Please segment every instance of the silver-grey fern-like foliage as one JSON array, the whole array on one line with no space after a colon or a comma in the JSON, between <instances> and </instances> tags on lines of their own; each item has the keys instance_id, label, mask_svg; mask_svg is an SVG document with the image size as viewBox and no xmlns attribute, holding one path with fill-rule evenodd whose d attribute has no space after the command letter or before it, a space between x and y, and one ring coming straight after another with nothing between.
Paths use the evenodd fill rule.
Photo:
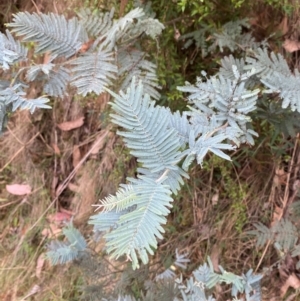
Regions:
<instances>
[{"instance_id":1,"label":"silver-grey fern-like foliage","mask_svg":"<svg viewBox=\"0 0 300 301\"><path fill-rule=\"evenodd\" d=\"M130 85L133 77L135 77L136 85L137 85L139 81L143 81L144 90L150 97L157 100L160 98L160 94L157 90L161 88L158 84L158 79L156 73L156 65L150 61L146 59L147 55L146 53L136 49L132 49L130 50L121 50L118 54L117 60L119 68L118 73L119 78L122 79L121 90L126 90Z\"/></svg>"},{"instance_id":2,"label":"silver-grey fern-like foliage","mask_svg":"<svg viewBox=\"0 0 300 301\"><path fill-rule=\"evenodd\" d=\"M249 270L246 274L242 274L241 276L236 275L225 270L220 266L219 266L221 273L215 273L210 259L208 259L208 263L209 264L205 263L195 270L190 278L185 281L181 277L176 279L176 283L181 292L184 301L196 301L200 300L207 301L214 301L213 295L207 296L209 290L217 284L221 284L223 283L232 285L231 293L232 297L238 297L238 294L245 294L246 301L261 301L261 292L260 281L263 275L254 275L252 270Z\"/></svg>"},{"instance_id":3,"label":"silver-grey fern-like foliage","mask_svg":"<svg viewBox=\"0 0 300 301\"><path fill-rule=\"evenodd\" d=\"M125 199L126 202L130 195L126 194L123 199L118 199L110 198L113 202L112 207L116 203L126 207L127 211L119 217L117 221L113 213L118 214L117 209L110 211L111 220L110 231L104 235L107 242L106 245L107 250L113 257L117 258L125 254L132 262L134 269L139 266L138 255L145 265L149 260L147 252L153 255L153 251L157 246L157 238L162 238L163 229L162 225L166 223L166 216L169 214L172 200L171 193L168 186L148 179L142 179L137 183L132 185L132 190L127 191L134 196L130 196L131 201L125 205L122 204ZM102 212L95 216L91 219L90 223L97 224L97 229L102 222L102 218L108 217ZM109 206L109 199L104 206ZM127 223L129 227L124 227ZM106 220L106 224L109 222Z\"/></svg>"},{"instance_id":4,"label":"silver-grey fern-like foliage","mask_svg":"<svg viewBox=\"0 0 300 301\"><path fill-rule=\"evenodd\" d=\"M236 59L232 55L225 57L221 60L221 67L218 74L226 78L233 79L235 76L232 67L234 64L240 74L251 71L252 75L246 80L245 85L248 89L253 89L253 87L260 87L260 91L265 94L260 97L257 108L256 117L268 120L274 126L277 131L282 132L286 135L290 135L294 137L298 128L297 122L300 111L300 96L298 87L300 80L299 71L296 70L292 73L286 61L281 54L269 53L266 48L262 49L258 48L245 58ZM274 101L272 98L276 97L276 93L282 100L282 102ZM269 95L272 95L271 99Z\"/></svg>"},{"instance_id":5,"label":"silver-grey fern-like foliage","mask_svg":"<svg viewBox=\"0 0 300 301\"><path fill-rule=\"evenodd\" d=\"M295 137L300 130L300 126L299 122L300 118L300 113L297 111L294 112L290 110L283 109L280 102L269 101L267 93L265 94L258 100L258 107L256 112L255 117L263 120L267 120L274 128L274 135L282 134L286 137Z\"/></svg>"},{"instance_id":6,"label":"silver-grey fern-like foliage","mask_svg":"<svg viewBox=\"0 0 300 301\"><path fill-rule=\"evenodd\" d=\"M251 27L246 18L241 20L231 21L224 24L219 30L213 27L205 24L201 24L200 28L192 32L182 35L179 40L185 40L184 48L188 48L195 43L196 47L200 49L203 57L207 56L208 53L214 53L218 46L221 52L223 52L225 47L226 48L233 52L237 50L243 50L243 51L256 49L260 47L267 47L267 41L257 42L250 32L243 32L243 28L247 29Z\"/></svg>"},{"instance_id":7,"label":"silver-grey fern-like foliage","mask_svg":"<svg viewBox=\"0 0 300 301\"><path fill-rule=\"evenodd\" d=\"M71 222L63 228L63 233L67 241L63 241L53 240L48 246L49 251L47 253L47 257L53 265L60 264L64 264L68 262L81 257L87 250L87 244L84 238L80 232L75 228Z\"/></svg>"},{"instance_id":8,"label":"silver-grey fern-like foliage","mask_svg":"<svg viewBox=\"0 0 300 301\"><path fill-rule=\"evenodd\" d=\"M62 66L56 65L51 63L52 59L47 63L43 64L39 64L29 67L26 74L26 78L29 82L36 81L43 82L44 86L44 91L47 95L57 97L63 97L66 93L67 86L70 81L70 73L69 75L70 70Z\"/></svg>"},{"instance_id":9,"label":"silver-grey fern-like foliage","mask_svg":"<svg viewBox=\"0 0 300 301\"><path fill-rule=\"evenodd\" d=\"M268 240L274 243L286 252L292 251L296 244L298 240L298 233L297 229L290 220L286 219L282 219L274 224L270 229L261 223L253 224L256 229L248 232L251 236L252 235L256 236L257 242L257 247L262 247L267 244Z\"/></svg>"},{"instance_id":10,"label":"silver-grey fern-like foliage","mask_svg":"<svg viewBox=\"0 0 300 301\"><path fill-rule=\"evenodd\" d=\"M124 42L124 37L131 37L131 35L130 34L135 26L135 22L144 16L144 13L142 9L138 8L137 8L133 10L132 10L123 17L118 20L114 21L112 26L109 29L109 30L102 35L98 37L95 43L96 45L99 41L103 41L103 44L111 50L114 49L118 41L120 42L123 40Z\"/></svg>"},{"instance_id":11,"label":"silver-grey fern-like foliage","mask_svg":"<svg viewBox=\"0 0 300 301\"><path fill-rule=\"evenodd\" d=\"M241 49L245 51L245 50L252 49L250 50L256 49L259 47L266 47L267 43L264 41L260 43L255 40L251 33L243 33L243 28L250 28L250 24L249 24L247 19L241 19L243 20L231 21L223 25L220 31L213 34L213 38L214 42L210 48L212 51L218 46L222 53L224 48L228 48L229 50L233 52L237 49Z\"/></svg>"},{"instance_id":12,"label":"silver-grey fern-like foliage","mask_svg":"<svg viewBox=\"0 0 300 301\"><path fill-rule=\"evenodd\" d=\"M66 92L68 83L70 82L70 70L62 66L56 66L51 70L50 70L49 74L45 76L44 81L45 79L44 90L44 91L47 95L57 97L62 97L67 94Z\"/></svg>"},{"instance_id":13,"label":"silver-grey fern-like foliage","mask_svg":"<svg viewBox=\"0 0 300 301\"><path fill-rule=\"evenodd\" d=\"M23 61L27 59L27 49L18 41L16 41L8 30L6 30L6 35L2 33L0 33L0 63L1 67L5 70L7 70L14 64L18 62Z\"/></svg>"},{"instance_id":14,"label":"silver-grey fern-like foliage","mask_svg":"<svg viewBox=\"0 0 300 301\"><path fill-rule=\"evenodd\" d=\"M246 142L252 145L254 142L252 136L258 136L248 125L251 121L249 113L255 110L259 89L249 90L245 87L245 82L252 76L252 72L241 74L236 66L234 64L232 67L234 79L232 80L221 75L214 77L203 79L198 77L195 85L188 84L185 86L177 88L181 91L190 93L188 99L193 106L195 114L207 115L211 120L215 120L214 129L224 127L227 129L226 123L231 127L227 131L227 138L233 141L238 145L242 142L242 143ZM223 158L229 159L224 156Z\"/></svg>"},{"instance_id":15,"label":"silver-grey fern-like foliage","mask_svg":"<svg viewBox=\"0 0 300 301\"><path fill-rule=\"evenodd\" d=\"M113 19L115 10L113 9L109 12L104 13L102 12L92 12L90 9L86 8L85 9L81 9L77 14L80 22L87 32L88 36L92 38L97 38L100 36L102 36L112 27L113 23Z\"/></svg>"},{"instance_id":16,"label":"silver-grey fern-like foliage","mask_svg":"<svg viewBox=\"0 0 300 301\"><path fill-rule=\"evenodd\" d=\"M49 96L64 98L62 97L68 94L68 88L69 84L77 88L77 92L85 96L89 93L101 94L105 88L117 85L123 90L130 85L133 75L138 80L144 80L146 91L155 99L159 98L156 70L156 65L149 60L145 60L145 54L137 55L138 41L142 35L156 39L164 27L161 23L150 16L146 16L141 8L136 8L118 20L114 20L114 9L107 13L93 13L88 10L82 10L77 17L68 20L63 16L55 14L31 14L27 12L21 12L14 15L12 22L7 25L17 36L21 36L23 42L35 42L35 54L44 54L43 63L39 63L26 67L22 67L12 80L12 83L18 82L20 75L24 73L27 83L35 81L39 83L45 93ZM8 30L5 35L0 33L0 64L5 71L13 65L26 58L27 50L20 42L15 40ZM9 102L13 105L13 109L19 108L23 109L29 108L33 111L36 107L47 108L41 104L46 98L38 98L33 104L29 105L32 101L28 100L27 108L21 99L11 98L5 104L1 103L0 118L2 130ZM12 103L18 100L17 104Z\"/></svg>"},{"instance_id":17,"label":"silver-grey fern-like foliage","mask_svg":"<svg viewBox=\"0 0 300 301\"><path fill-rule=\"evenodd\" d=\"M167 169L174 170L178 169L177 164L180 159L180 145L175 131L169 127L168 110L163 107L155 106L155 103L150 99L149 95L144 93L142 81L135 88L135 79L133 79L131 85L126 94L122 92L118 95L112 92L110 92L116 99L111 105L115 113L111 114L112 122L122 127L126 131L117 131L118 135L122 135L127 146L131 151L131 154L137 158L138 162L142 163L143 167L148 169L152 172L163 172Z\"/></svg>"},{"instance_id":18,"label":"silver-grey fern-like foliage","mask_svg":"<svg viewBox=\"0 0 300 301\"><path fill-rule=\"evenodd\" d=\"M269 228L261 223L254 224L255 230L249 231L248 232L249 235L254 235L256 238L256 244L258 248L262 248L268 243L272 243L275 248L280 252L281 258L285 258L287 255L291 254L292 257L296 257L300 255L299 232L298 224L299 216L299 207L300 202L298 200L289 207L290 219L283 219L277 222ZM299 269L300 267L300 260L297 261L296 268Z\"/></svg>"},{"instance_id":19,"label":"silver-grey fern-like foliage","mask_svg":"<svg viewBox=\"0 0 300 301\"><path fill-rule=\"evenodd\" d=\"M11 104L12 106L12 111L14 111L20 108L21 109L28 109L32 113L38 108L42 108L47 109L52 108L48 105L45 104L49 102L49 99L44 97L40 97L36 99L29 99L25 98L26 94L22 89L22 87L19 83L15 85L7 88L3 90L0 90L0 101L3 105L7 106Z\"/></svg>"},{"instance_id":20,"label":"silver-grey fern-like foliage","mask_svg":"<svg viewBox=\"0 0 300 301\"><path fill-rule=\"evenodd\" d=\"M281 54L276 54L273 52L271 52L270 56L266 48L262 49L259 48L255 51L253 56L248 56L246 59L247 64L243 69L253 69L256 71L256 75L260 80L267 88L263 93L278 93L282 100L282 108L289 108L293 111L298 110L296 111L300 112L300 91L298 87L300 80L300 75L298 70L296 70L292 73L286 61Z\"/></svg>"},{"instance_id":21,"label":"silver-grey fern-like foliage","mask_svg":"<svg viewBox=\"0 0 300 301\"><path fill-rule=\"evenodd\" d=\"M49 14L37 14L35 13L31 14L27 12L21 12L15 15L14 14L13 22L6 25L11 28L11 31L16 33L18 36L22 36L24 42L28 41L37 43L36 53L41 53L50 52L54 55L68 57L73 55L80 50L82 44L87 41L87 35L84 29L75 17L68 21L64 16L51 13Z\"/></svg>"},{"instance_id":22,"label":"silver-grey fern-like foliage","mask_svg":"<svg viewBox=\"0 0 300 301\"><path fill-rule=\"evenodd\" d=\"M104 199L99 206L103 211L91 217L90 223L95 225L95 231L104 231L107 250L112 256L117 258L123 255L127 256L132 262L135 269L139 264L138 256L144 264L148 262L148 254L152 254L157 245L157 239L162 239L163 228L172 203L171 192L176 193L183 182L183 178L188 176L186 172L195 156L200 164L207 152L211 151L227 160L231 158L221 150L235 149L232 145L223 142L229 138L225 128L212 128L210 121L206 120L207 124L191 123L196 121L185 112L182 116L178 113L172 114L169 109L155 105L148 95L144 93L142 82L136 88L135 77L126 93L122 92L118 95L110 91L115 99L111 104L114 112L111 114L112 122L120 126L124 130L116 132L122 137L131 154L136 157L141 166L138 170L137 178L128 178L128 184L123 184L114 196L110 196ZM185 159L182 167L179 165ZM184 124L183 128L179 124Z\"/></svg>"},{"instance_id":23,"label":"silver-grey fern-like foliage","mask_svg":"<svg viewBox=\"0 0 300 301\"><path fill-rule=\"evenodd\" d=\"M298 70L295 70L295 73L289 76L282 76L281 74L277 74L271 77L266 78L261 80L264 85L269 88L265 93L278 93L282 100L282 108L286 109L286 108L290 107L292 111L296 110L300 113L300 90L299 86L300 78L300 74Z\"/></svg>"},{"instance_id":24,"label":"silver-grey fern-like foliage","mask_svg":"<svg viewBox=\"0 0 300 301\"><path fill-rule=\"evenodd\" d=\"M191 261L187 258L187 254L179 254L178 250L176 249L175 259L174 263L170 267L166 269L161 273L156 275L155 280L156 281L164 280L163 281L170 279L175 279L176 275L174 271L176 268L177 267L182 268L180 269L185 269L187 268L186 264Z\"/></svg>"},{"instance_id":25,"label":"silver-grey fern-like foliage","mask_svg":"<svg viewBox=\"0 0 300 301\"><path fill-rule=\"evenodd\" d=\"M202 57L206 57L210 50L209 45L207 42L207 36L213 31L210 27L206 25L202 25L202 28L199 29L195 31L181 35L179 39L185 41L183 48L188 48L194 43L197 48L201 50L201 53Z\"/></svg>"},{"instance_id":26,"label":"silver-grey fern-like foliage","mask_svg":"<svg viewBox=\"0 0 300 301\"><path fill-rule=\"evenodd\" d=\"M96 52L88 52L77 58L72 62L73 67L72 68L73 75L71 79L71 84L78 88L78 93L84 96L91 92L95 92L97 95L103 92L105 87L112 84L112 79L115 79L117 70L117 67L113 63L114 60L112 52L106 50L100 49Z\"/></svg>"}]
</instances>

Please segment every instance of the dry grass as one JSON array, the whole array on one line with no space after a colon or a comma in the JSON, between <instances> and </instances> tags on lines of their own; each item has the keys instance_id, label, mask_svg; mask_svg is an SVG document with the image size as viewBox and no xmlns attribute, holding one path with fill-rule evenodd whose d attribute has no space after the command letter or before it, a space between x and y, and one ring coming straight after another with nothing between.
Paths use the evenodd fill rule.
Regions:
<instances>
[{"instance_id":1,"label":"dry grass","mask_svg":"<svg viewBox=\"0 0 300 301\"><path fill-rule=\"evenodd\" d=\"M115 191L119 183L134 172L135 161L131 159L120 141L113 132L108 132L104 121L99 120L99 112L105 113L107 109L108 95L92 99L81 99L70 96L55 104L52 111L40 111L31 116L26 112L17 112L10 121L8 130L0 140L0 274L1 300L9 301L22 300L32 292L33 300L80 300L79 286L84 283L90 285L99 285L87 276L94 271L107 291L113 291L124 264L111 262L101 253L103 242L96 244L89 240L90 249L100 253L102 272L89 270L90 266L65 266L51 267L46 260L38 273L40 255L44 253L49 238L42 234L44 229L50 228L49 214L64 211L70 212L73 216L74 222L87 236L91 234L90 228L86 226L86 221L93 211L92 205L102 198ZM233 157L240 165L218 161L214 156L207 158L204 168L194 167L190 174L191 178L183 188L181 194L176 198L166 231L165 239L159 243L159 248L151 263L150 274L151 278L161 267L161 263L177 248L182 252L188 252L192 264L186 275L210 256L216 269L219 264L223 265L227 270L238 273L246 271L250 268L259 269L271 266L278 256L270 246L264 252L256 249L254 240L248 240L243 233L251 228L254 222L261 221L268 225L275 219L275 210L281 209L280 218L284 217L285 210L295 199L293 187L298 177L300 162L300 151L297 139L293 148L285 150L290 159L287 164L282 158L275 158L268 147L267 142L260 144L252 150L240 150ZM56 1L54 6L48 0L24 1L21 6L28 11L53 11L73 13L73 8L80 6L81 1L73 0ZM265 277L263 284L264 300L276 300L283 282L276 271ZM32 193L25 197L12 196L6 192L5 185L12 183L25 183L31 185ZM83 126L70 132L62 132L56 125L66 121L75 120L81 117L86 117ZM220 288L217 296L219 301L228 292ZM95 258L91 265L95 267L95 262L99 263L99 258ZM84 276L80 273L86 269Z\"/></svg>"},{"instance_id":2,"label":"dry grass","mask_svg":"<svg viewBox=\"0 0 300 301\"><path fill-rule=\"evenodd\" d=\"M70 96L55 104L52 111L39 111L32 116L26 111L18 112L10 119L7 132L1 137L0 144L1 151L0 158L0 201L0 282L1 288L0 299L7 301L19 300L27 296L35 287L38 300L69 300L73 298L78 299L78 290L73 288L76 281L82 281L78 269L67 267L50 267L48 262L44 262L41 274L37 276L39 256L45 252L45 245L50 240L41 233L51 225L48 218L50 214L63 210L71 210L75 221L79 226L83 226L92 209L91 204L97 202L100 197L113 192L121 177L110 178L110 172L118 158L114 153L113 148L118 143L113 133L109 134L106 139L98 139L105 131L99 118L99 113L104 111L108 100L107 94L95 99L75 99ZM19 5L25 10L32 12L37 10L46 11L72 12L74 7L78 7L78 1L63 1L50 3L49 1L25 1ZM5 186L12 183L25 183L31 186L33 192L25 197L10 196L5 190ZM57 124L69 120L73 120L81 116L87 117L84 126L71 132L62 132L57 128ZM102 146L98 145L92 150L96 141L102 141ZM70 189L72 183L77 189L76 193ZM6 15L5 22L10 21L11 15ZM79 151L76 160L75 155L75 148ZM15 11L8 8L11 13Z\"/></svg>"}]
</instances>

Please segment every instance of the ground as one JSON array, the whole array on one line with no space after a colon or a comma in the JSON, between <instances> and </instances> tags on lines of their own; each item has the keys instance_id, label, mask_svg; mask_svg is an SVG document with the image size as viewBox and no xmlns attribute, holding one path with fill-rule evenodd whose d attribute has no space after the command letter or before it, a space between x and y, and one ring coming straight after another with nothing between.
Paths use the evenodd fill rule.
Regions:
<instances>
[{"instance_id":1,"label":"ground","mask_svg":"<svg viewBox=\"0 0 300 301\"><path fill-rule=\"evenodd\" d=\"M123 290L137 294L144 280L172 261L175 248L189 256L191 264L182 275L187 276L210 255L215 269L220 264L228 270L239 274L253 268L255 272L265 273L262 283L263 300L299 300L300 281L295 257L288 256L280 260L280 252L269 243L262 249L257 248L255 241L244 234L253 229L253 223L260 222L269 226L289 215L290 206L298 200L300 155L299 135L292 136L273 135L273 128L263 123L256 122L260 135L254 147L245 146L236 151L231 162L226 162L210 154L202 166L194 166L190 174L190 179L176 198L172 212L168 219L165 236L162 240L148 270L142 269L136 274L130 274L127 262L110 260L103 251L103 240L96 244L92 239L92 230L87 221L99 199L115 192L119 184L125 181L126 177L134 175L137 164L126 149L122 141L116 134L116 128L109 128L108 107L109 95L105 93L99 96L78 97L72 94L52 103L53 110L39 110L32 115L26 111L16 111L10 118L6 130L0 139L0 299L5 301L26 300L77 300L95 297L104 288L105 292L115 291L114 285L120 280L120 271L126 268L129 275ZM298 68L298 57L300 46L293 40L297 32L299 6L290 1L284 7L276 8L276 1L260 1L264 11L252 5L249 17L258 37L280 32L281 36L271 40L273 49L285 55L289 60L290 66ZM87 236L89 246L94 252L86 262L53 267L45 257L47 246L54 238L60 237L64 222L71 220ZM129 1L121 1L121 5L112 2L67 0L61 1L31 0L0 2L2 23L11 22L12 14L19 11L40 12L56 12L71 16L81 6L91 6L100 9L116 4L122 16ZM181 45L173 38L174 20L166 20L166 31L171 33L169 42L176 53L181 53ZM218 287L215 294L216 300L224 300L225 288ZM193 67L188 67L182 71L194 77ZM39 93L39 86L31 86L29 93ZM177 96L169 91L166 84L163 88L170 98ZM177 110L184 101L171 103ZM281 9L296 8L291 14ZM86 298L82 292L83 286L88 288ZM204 59L200 64L211 64Z\"/></svg>"}]
</instances>

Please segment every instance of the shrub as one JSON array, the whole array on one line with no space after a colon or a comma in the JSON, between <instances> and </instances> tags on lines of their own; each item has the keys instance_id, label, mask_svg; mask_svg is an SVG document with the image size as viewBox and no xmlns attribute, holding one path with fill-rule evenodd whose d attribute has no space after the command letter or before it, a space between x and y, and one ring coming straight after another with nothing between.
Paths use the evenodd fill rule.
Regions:
<instances>
[{"instance_id":1,"label":"shrub","mask_svg":"<svg viewBox=\"0 0 300 301\"><path fill-rule=\"evenodd\" d=\"M94 233L106 239L106 251L114 258L128 258L134 270L142 264L147 264L164 232L163 226L172 206L173 198L181 188L193 162L201 165L207 153L211 152L225 160L232 160L226 151L233 151L243 143L254 145L254 137L258 135L251 126L251 116L257 109L257 104L266 92L273 95L266 103L271 103L277 94L277 100L282 99L281 106L283 113L300 112L300 100L297 85L299 81L299 70L291 71L282 55L267 51L267 42L259 43L248 33L244 34L243 27L250 28L246 20L226 23L220 32L208 32L214 36L205 46L207 32L205 28L184 36L187 48L192 42L209 52L216 49L243 50L240 57L227 56L222 59L220 71L215 76L208 76L204 70L194 84L187 83L177 89L188 94L188 109L181 112L157 105L152 99L158 100L160 96L155 64L147 59L147 51L141 50L140 40L147 36L154 39L160 34L164 27L158 20L146 15L141 8L136 8L118 20L113 20L114 12L94 14L88 10L81 11L78 16L68 20L62 16L54 14L40 14L18 13L8 27L25 42L36 43L35 53L42 56L43 62L24 66L15 64L27 61L27 49L7 31L1 37L0 61L3 69L7 71L0 93L0 119L2 128L7 111L21 109L50 108L47 97L41 96L34 99L26 99L25 88L32 82L39 82L47 96L60 98L67 93L70 85L75 87L78 93L84 96L90 93L99 94L107 90L113 97L111 119L113 123L123 129L117 131L139 164L135 178L128 178L126 184L121 184L116 194L108 196L97 206L100 212L90 217L89 223L94 225ZM187 281L180 278L175 280L171 271L167 270L157 277L157 281L143 300L153 300L163 293L158 284L161 279L174 289L173 300L213 300L212 296L207 297L207 290L219 283L231 284L233 298L245 292L246 300L261 300L260 275L254 275L251 270L239 277L220 267L221 273L215 273L209 258L208 263L200 266ZM52 241L49 246L48 257L53 264L70 262L75 259L85 258L89 253L86 241L79 231L70 224L63 231L67 241ZM262 225L255 226L264 236L262 244L275 238ZM276 242L295 246L295 239L285 238ZM176 264L185 267L186 258L177 254ZM132 296L120 295L118 300L134 300ZM282 222L277 227L287 228L286 224ZM9 72L16 65L17 73Z\"/></svg>"}]
</instances>

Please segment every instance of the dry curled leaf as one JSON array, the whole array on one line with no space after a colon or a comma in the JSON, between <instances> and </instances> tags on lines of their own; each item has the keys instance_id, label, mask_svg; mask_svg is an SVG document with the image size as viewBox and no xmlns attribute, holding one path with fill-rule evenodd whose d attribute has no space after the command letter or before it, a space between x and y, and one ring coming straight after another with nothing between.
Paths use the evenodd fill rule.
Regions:
<instances>
[{"instance_id":1,"label":"dry curled leaf","mask_svg":"<svg viewBox=\"0 0 300 301\"><path fill-rule=\"evenodd\" d=\"M10 193L14 195L23 195L30 194L31 192L31 187L29 185L17 184L13 184L11 185L6 185L6 190Z\"/></svg>"},{"instance_id":2,"label":"dry curled leaf","mask_svg":"<svg viewBox=\"0 0 300 301\"><path fill-rule=\"evenodd\" d=\"M81 159L81 154L80 149L78 145L74 145L73 150L72 159L73 159L72 161L74 169L79 163Z\"/></svg>"},{"instance_id":3,"label":"dry curled leaf","mask_svg":"<svg viewBox=\"0 0 300 301\"><path fill-rule=\"evenodd\" d=\"M300 48L300 43L299 41L287 39L283 44L283 46L286 51L291 53L299 50Z\"/></svg>"},{"instance_id":4,"label":"dry curled leaf","mask_svg":"<svg viewBox=\"0 0 300 301\"><path fill-rule=\"evenodd\" d=\"M214 244L212 248L212 250L210 256L211 261L213 265L214 271L219 272L220 272L219 264L220 250L219 246L216 244Z\"/></svg>"},{"instance_id":5,"label":"dry curled leaf","mask_svg":"<svg viewBox=\"0 0 300 301\"><path fill-rule=\"evenodd\" d=\"M285 185L286 183L287 177L287 173L283 170L285 169L276 168L275 173L273 180L273 182L276 187L280 187L281 185Z\"/></svg>"},{"instance_id":6,"label":"dry curled leaf","mask_svg":"<svg viewBox=\"0 0 300 301\"><path fill-rule=\"evenodd\" d=\"M41 287L38 285L34 285L27 295L22 298L21 301L25 301L27 299L31 296L36 294L41 291Z\"/></svg>"},{"instance_id":7,"label":"dry curled leaf","mask_svg":"<svg viewBox=\"0 0 300 301\"><path fill-rule=\"evenodd\" d=\"M56 238L61 234L62 230L59 226L54 224L50 224L49 227L50 228L44 228L41 233L42 235L43 236L50 239L51 238Z\"/></svg>"},{"instance_id":8,"label":"dry curled leaf","mask_svg":"<svg viewBox=\"0 0 300 301\"><path fill-rule=\"evenodd\" d=\"M77 119L72 121L69 121L58 124L56 125L63 131L68 131L81 127L84 123L84 117L81 117Z\"/></svg>"},{"instance_id":9,"label":"dry curled leaf","mask_svg":"<svg viewBox=\"0 0 300 301\"><path fill-rule=\"evenodd\" d=\"M37 260L36 269L36 273L35 273L37 278L40 278L41 277L41 273L45 262L46 257L45 259L45 253L41 253L43 254L40 254Z\"/></svg>"},{"instance_id":10,"label":"dry curled leaf","mask_svg":"<svg viewBox=\"0 0 300 301\"><path fill-rule=\"evenodd\" d=\"M59 224L63 222L69 222L71 218L73 216L65 212L56 212L56 213L48 215L48 217L47 218L50 223L54 223Z\"/></svg>"},{"instance_id":11,"label":"dry curled leaf","mask_svg":"<svg viewBox=\"0 0 300 301\"><path fill-rule=\"evenodd\" d=\"M295 290L300 288L300 282L299 278L294 274L296 273L292 273L287 279L284 284L281 288L280 290L281 292L281 297L283 297L286 293L290 286L291 287L295 289Z\"/></svg>"},{"instance_id":12,"label":"dry curled leaf","mask_svg":"<svg viewBox=\"0 0 300 301\"><path fill-rule=\"evenodd\" d=\"M72 191L77 193L79 190L79 186L75 184L71 183L69 183L68 186L68 188Z\"/></svg>"},{"instance_id":13,"label":"dry curled leaf","mask_svg":"<svg viewBox=\"0 0 300 301\"><path fill-rule=\"evenodd\" d=\"M219 198L219 192L215 193L212 197L212 201L211 199L212 202L213 207L214 206L218 204Z\"/></svg>"},{"instance_id":14,"label":"dry curled leaf","mask_svg":"<svg viewBox=\"0 0 300 301\"><path fill-rule=\"evenodd\" d=\"M58 144L52 143L52 147L53 149L55 154L60 155L61 153L59 147L56 145Z\"/></svg>"},{"instance_id":15,"label":"dry curled leaf","mask_svg":"<svg viewBox=\"0 0 300 301\"><path fill-rule=\"evenodd\" d=\"M275 209L273 213L272 219L271 226L273 226L279 221L282 216L283 212L283 209L277 206L275 206Z\"/></svg>"}]
</instances>

